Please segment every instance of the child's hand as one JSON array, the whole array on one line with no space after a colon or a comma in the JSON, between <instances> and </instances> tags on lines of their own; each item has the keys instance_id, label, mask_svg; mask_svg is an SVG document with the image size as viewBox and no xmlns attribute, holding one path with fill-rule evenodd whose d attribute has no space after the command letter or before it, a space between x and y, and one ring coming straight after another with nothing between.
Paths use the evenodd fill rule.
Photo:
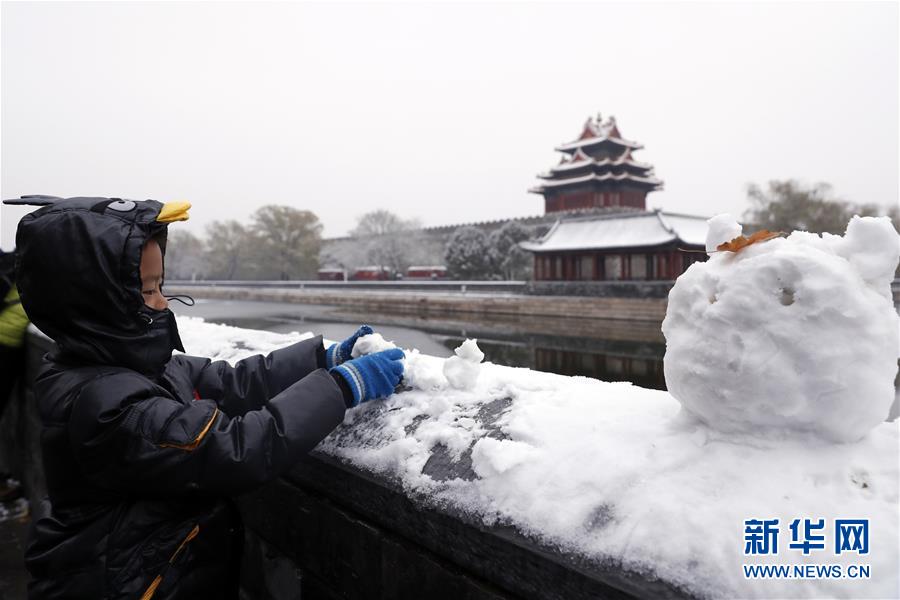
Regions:
<instances>
[{"instance_id":1,"label":"child's hand","mask_svg":"<svg viewBox=\"0 0 900 600\"><path fill-rule=\"evenodd\" d=\"M330 372L339 374L347 383L353 394L353 406L371 400L390 396L402 378L404 369L402 361L405 355L401 349L396 348L363 356L347 361L340 365L333 368Z\"/></svg>"},{"instance_id":2,"label":"child's hand","mask_svg":"<svg viewBox=\"0 0 900 600\"><path fill-rule=\"evenodd\" d=\"M342 342L331 345L326 351L326 368L330 369L339 365L351 359L351 353L354 345L359 337L371 334L374 332L369 325L362 325L354 334Z\"/></svg>"}]
</instances>

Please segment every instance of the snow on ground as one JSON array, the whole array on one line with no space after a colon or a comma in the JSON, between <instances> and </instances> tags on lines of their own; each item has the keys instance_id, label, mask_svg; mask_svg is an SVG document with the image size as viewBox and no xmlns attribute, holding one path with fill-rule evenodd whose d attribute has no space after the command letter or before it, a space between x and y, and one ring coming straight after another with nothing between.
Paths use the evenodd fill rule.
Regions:
<instances>
[{"instance_id":1,"label":"snow on ground","mask_svg":"<svg viewBox=\"0 0 900 600\"><path fill-rule=\"evenodd\" d=\"M281 333L243 329L220 324L208 323L201 318L176 316L179 332L187 354L210 357L216 360L225 360L231 363L256 354L266 354L276 349L313 336L311 332L301 333L297 332Z\"/></svg>"},{"instance_id":2,"label":"snow on ground","mask_svg":"<svg viewBox=\"0 0 900 600\"><path fill-rule=\"evenodd\" d=\"M413 499L463 512L486 523L509 524L551 546L667 580L703 597L732 598L900 598L898 539L900 428L898 422L882 423L853 443L831 443L816 435L798 432L791 436L762 436L721 432L686 414L670 394L622 383L610 383L482 363L470 389L455 389L443 375L444 360L407 350L408 391L348 411L344 424L320 445L319 449L354 465L399 481ZM307 337L236 329L183 317L177 320L188 352L232 361ZM745 580L741 564L866 564L871 566L871 579ZM834 556L832 524L834 518L870 519L870 554ZM767 557L745 556L745 519L776 519L780 519L779 554ZM805 555L789 548L791 520L826 518L828 548ZM451 469L429 468L439 456L449 456Z\"/></svg>"}]
</instances>

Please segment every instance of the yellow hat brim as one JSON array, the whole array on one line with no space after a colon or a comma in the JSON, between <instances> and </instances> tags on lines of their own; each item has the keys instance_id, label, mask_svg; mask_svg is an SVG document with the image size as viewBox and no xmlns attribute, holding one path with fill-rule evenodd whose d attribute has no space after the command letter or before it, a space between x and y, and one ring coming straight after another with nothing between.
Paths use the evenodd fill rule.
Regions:
<instances>
[{"instance_id":1,"label":"yellow hat brim","mask_svg":"<svg viewBox=\"0 0 900 600\"><path fill-rule=\"evenodd\" d=\"M184 201L177 201L175 202L169 202L165 203L156 220L159 222L168 223L179 221L185 221L189 219L188 211L191 207L191 203Z\"/></svg>"}]
</instances>

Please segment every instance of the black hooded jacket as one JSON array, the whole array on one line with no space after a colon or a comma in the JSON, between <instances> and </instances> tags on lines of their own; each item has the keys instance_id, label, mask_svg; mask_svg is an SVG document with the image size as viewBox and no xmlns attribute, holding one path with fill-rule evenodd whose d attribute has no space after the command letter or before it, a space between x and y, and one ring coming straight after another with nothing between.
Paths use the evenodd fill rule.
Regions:
<instances>
[{"instance_id":1,"label":"black hooded jacket","mask_svg":"<svg viewBox=\"0 0 900 600\"><path fill-rule=\"evenodd\" d=\"M97 198L62 199L23 217L18 230L18 282L23 305L33 323L56 342L58 350L47 356L34 385L43 425L42 446L51 513L34 524L25 563L33 578L28 590L31 598L108 599L236 598L238 565L242 534L238 516L228 497L252 489L284 472L343 420L345 405L341 390L325 369L321 338L307 340L269 354L246 359L234 365L171 352L183 349L172 312L149 309L143 302L139 272L142 247L152 237L165 244L166 222L160 222L163 203Z\"/></svg>"}]
</instances>

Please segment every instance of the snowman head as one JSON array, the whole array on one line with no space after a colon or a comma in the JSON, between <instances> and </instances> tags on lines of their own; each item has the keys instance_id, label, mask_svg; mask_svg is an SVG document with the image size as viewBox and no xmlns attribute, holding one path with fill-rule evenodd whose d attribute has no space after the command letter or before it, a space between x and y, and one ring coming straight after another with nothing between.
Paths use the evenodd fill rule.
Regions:
<instances>
[{"instance_id":1,"label":"snowman head","mask_svg":"<svg viewBox=\"0 0 900 600\"><path fill-rule=\"evenodd\" d=\"M741 230L739 225L726 215L711 219L707 247L711 257L707 263L694 263L674 284L662 328L668 345L663 365L668 389L687 412L720 431L746 433L809 432L834 441L856 441L886 418L893 400L898 353L898 316L891 299L890 287L900 254L900 238L887 218L852 218L844 236L799 232L744 247L736 252L714 250Z\"/></svg>"}]
</instances>

